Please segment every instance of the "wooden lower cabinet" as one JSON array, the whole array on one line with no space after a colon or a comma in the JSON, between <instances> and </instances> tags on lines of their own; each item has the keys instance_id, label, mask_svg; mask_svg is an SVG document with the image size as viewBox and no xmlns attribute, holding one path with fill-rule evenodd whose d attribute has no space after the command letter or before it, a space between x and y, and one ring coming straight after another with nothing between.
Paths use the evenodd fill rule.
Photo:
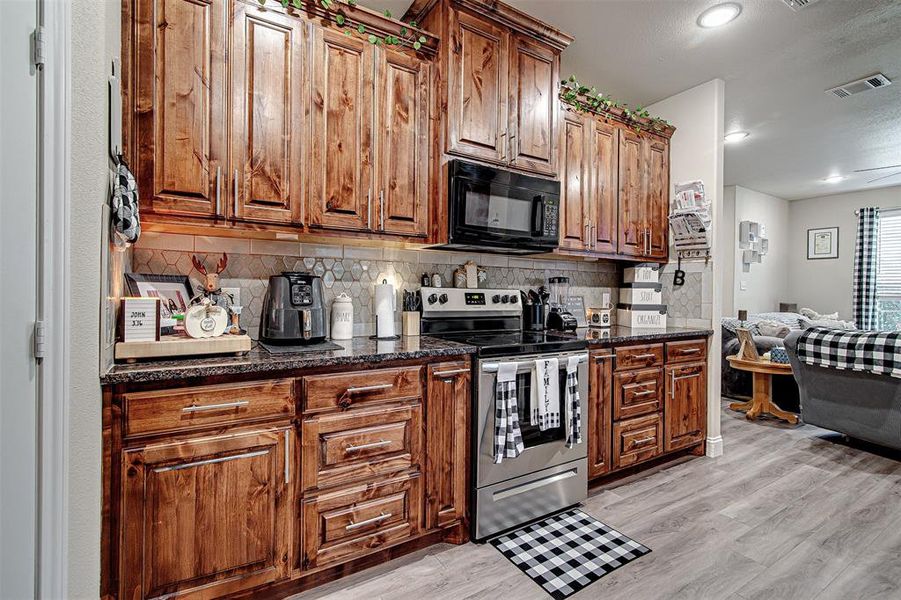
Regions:
<instances>
[{"instance_id":1,"label":"wooden lower cabinet","mask_svg":"<svg viewBox=\"0 0 901 600\"><path fill-rule=\"evenodd\" d=\"M122 455L120 598L151 598L172 595L210 598L285 579L288 575L292 521L290 514L293 496L291 492L293 436L290 428L272 428L246 432L153 444L124 451Z\"/></svg>"},{"instance_id":2,"label":"wooden lower cabinet","mask_svg":"<svg viewBox=\"0 0 901 600\"><path fill-rule=\"evenodd\" d=\"M592 350L590 361L588 447L589 479L595 479L625 468L634 466L669 453L687 449L702 450L706 435L707 395L707 339L697 338L641 345L625 344Z\"/></svg>"}]
</instances>

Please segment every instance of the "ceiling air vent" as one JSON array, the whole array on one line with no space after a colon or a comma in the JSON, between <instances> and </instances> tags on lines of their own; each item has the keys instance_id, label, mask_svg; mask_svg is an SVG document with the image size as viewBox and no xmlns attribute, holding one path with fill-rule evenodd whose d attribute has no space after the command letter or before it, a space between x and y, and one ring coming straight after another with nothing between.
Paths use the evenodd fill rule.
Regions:
<instances>
[{"instance_id":1,"label":"ceiling air vent","mask_svg":"<svg viewBox=\"0 0 901 600\"><path fill-rule=\"evenodd\" d=\"M858 80L851 82L826 90L826 93L835 95L840 98L846 98L852 95L874 89L891 85L891 81L884 75L880 73Z\"/></svg>"},{"instance_id":2,"label":"ceiling air vent","mask_svg":"<svg viewBox=\"0 0 901 600\"><path fill-rule=\"evenodd\" d=\"M795 11L797 11L817 2L819 0L783 0L784 3L790 8Z\"/></svg>"}]
</instances>

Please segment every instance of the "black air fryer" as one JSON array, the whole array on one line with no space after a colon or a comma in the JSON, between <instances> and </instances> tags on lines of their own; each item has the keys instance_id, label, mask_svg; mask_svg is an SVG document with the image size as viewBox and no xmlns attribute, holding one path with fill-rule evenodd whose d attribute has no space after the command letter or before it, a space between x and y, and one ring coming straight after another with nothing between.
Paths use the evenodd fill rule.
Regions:
<instances>
[{"instance_id":1,"label":"black air fryer","mask_svg":"<svg viewBox=\"0 0 901 600\"><path fill-rule=\"evenodd\" d=\"M260 341L270 344L294 345L318 343L326 339L326 321L321 280L318 276L304 272L285 272L280 275L270 276L268 289L264 299L260 325Z\"/></svg>"}]
</instances>

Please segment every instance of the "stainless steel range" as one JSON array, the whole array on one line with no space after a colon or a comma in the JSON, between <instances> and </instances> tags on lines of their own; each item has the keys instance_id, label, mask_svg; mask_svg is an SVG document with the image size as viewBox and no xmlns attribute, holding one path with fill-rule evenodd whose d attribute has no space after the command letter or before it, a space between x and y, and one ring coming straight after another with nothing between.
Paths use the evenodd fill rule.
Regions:
<instances>
[{"instance_id":1,"label":"stainless steel range","mask_svg":"<svg viewBox=\"0 0 901 600\"><path fill-rule=\"evenodd\" d=\"M578 375L583 432L587 426L588 355L586 342L550 332L523 331L520 292L516 290L484 289L423 288L422 334L475 345L478 350L473 366L473 445L472 534L474 539L480 540L583 501L587 495L587 441L567 449L563 426L542 431L530 422L533 370L536 358L559 358L561 372L559 376L561 407L563 403L567 358L579 355ZM517 458L505 458L499 465L494 463L495 400L496 374L500 363L516 363L518 417L525 449Z\"/></svg>"}]
</instances>

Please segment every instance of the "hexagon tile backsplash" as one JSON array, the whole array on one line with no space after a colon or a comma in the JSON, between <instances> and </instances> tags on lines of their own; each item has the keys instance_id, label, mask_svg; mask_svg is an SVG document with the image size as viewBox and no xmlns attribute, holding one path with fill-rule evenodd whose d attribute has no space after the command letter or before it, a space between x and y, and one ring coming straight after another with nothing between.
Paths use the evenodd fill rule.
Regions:
<instances>
[{"instance_id":1,"label":"hexagon tile backsplash","mask_svg":"<svg viewBox=\"0 0 901 600\"><path fill-rule=\"evenodd\" d=\"M473 260L488 270L488 287L524 289L545 284L548 277L561 275L570 277L573 295L584 295L586 307L599 306L603 292L610 292L613 303L617 300L617 288L621 279L620 269L616 263L551 260L427 250L409 250L302 244L290 242L260 242L245 240L145 233L134 249L132 271L139 273L188 275L196 281L200 279L191 262L192 253L212 268L223 251L229 254L228 265L222 275L222 287L236 287L241 289L242 324L255 339L258 334L259 321L269 276L286 271L309 271L322 277L326 307L330 308L334 298L344 291L354 299L354 335L371 335L374 331L373 300L375 283L386 279L395 284L398 291L419 289L422 273L439 273L446 287L451 282L454 269L468 260Z\"/></svg>"}]
</instances>

